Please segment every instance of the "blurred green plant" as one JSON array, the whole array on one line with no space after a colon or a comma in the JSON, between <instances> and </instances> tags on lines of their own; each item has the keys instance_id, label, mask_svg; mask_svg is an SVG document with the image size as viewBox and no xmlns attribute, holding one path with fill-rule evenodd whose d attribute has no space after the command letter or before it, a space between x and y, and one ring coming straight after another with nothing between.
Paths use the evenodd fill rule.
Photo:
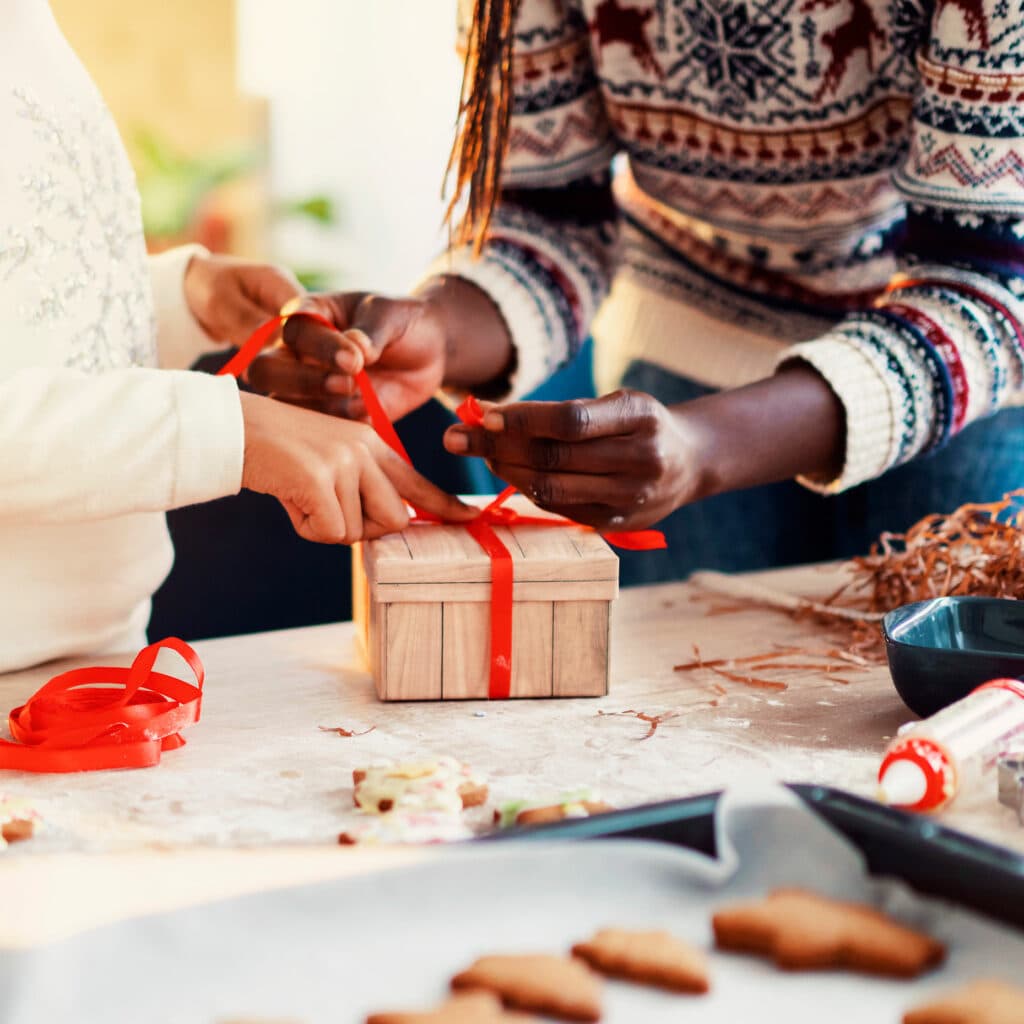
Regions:
<instances>
[{"instance_id":1,"label":"blurred green plant","mask_svg":"<svg viewBox=\"0 0 1024 1024\"><path fill-rule=\"evenodd\" d=\"M283 218L298 217L308 218L326 227L334 226L338 223L337 211L333 202L329 197L322 195L315 195L307 198L288 201L280 204L277 209L278 216Z\"/></svg>"},{"instance_id":2,"label":"blurred green plant","mask_svg":"<svg viewBox=\"0 0 1024 1024\"><path fill-rule=\"evenodd\" d=\"M195 157L182 155L149 129L141 129L135 134L134 142L139 164L138 182L141 199L144 229L148 237L175 237L185 233L194 222L202 203L214 189L244 176L259 166L259 154L257 148L240 146Z\"/></svg>"},{"instance_id":3,"label":"blurred green plant","mask_svg":"<svg viewBox=\"0 0 1024 1024\"><path fill-rule=\"evenodd\" d=\"M133 141L136 154L144 230L147 237L153 239L173 239L185 236L195 225L203 204L216 189L246 176L259 168L262 157L258 147L239 145L196 156L185 156L150 129L142 128L136 132ZM307 197L286 200L275 205L272 216L279 221L305 219L325 228L337 226L339 219L336 203L327 195L315 194ZM330 269L309 267L295 270L303 286L310 290L321 290L331 285L334 276Z\"/></svg>"}]
</instances>

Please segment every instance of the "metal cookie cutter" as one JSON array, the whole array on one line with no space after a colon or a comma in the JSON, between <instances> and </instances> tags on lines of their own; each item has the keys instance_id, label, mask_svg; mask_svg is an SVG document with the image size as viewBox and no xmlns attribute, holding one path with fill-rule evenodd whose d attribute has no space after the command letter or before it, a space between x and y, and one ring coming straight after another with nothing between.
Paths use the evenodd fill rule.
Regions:
<instances>
[{"instance_id":1,"label":"metal cookie cutter","mask_svg":"<svg viewBox=\"0 0 1024 1024\"><path fill-rule=\"evenodd\" d=\"M1020 823L1024 826L1024 752L1002 757L998 763L998 790L1000 802L1011 808L1017 813Z\"/></svg>"}]
</instances>

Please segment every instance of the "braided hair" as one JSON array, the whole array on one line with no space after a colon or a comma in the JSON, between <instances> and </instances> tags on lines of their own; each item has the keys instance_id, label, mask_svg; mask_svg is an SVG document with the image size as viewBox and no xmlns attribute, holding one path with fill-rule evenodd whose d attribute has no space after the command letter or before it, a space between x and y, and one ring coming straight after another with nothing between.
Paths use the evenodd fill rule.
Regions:
<instances>
[{"instance_id":1,"label":"braided hair","mask_svg":"<svg viewBox=\"0 0 1024 1024\"><path fill-rule=\"evenodd\" d=\"M513 98L513 29L521 0L472 0L473 14L468 36L455 139L446 174L446 185L454 176L454 190L445 218L454 245L471 245L475 256L481 253L500 190L502 166L508 140ZM465 204L460 217L457 210Z\"/></svg>"}]
</instances>

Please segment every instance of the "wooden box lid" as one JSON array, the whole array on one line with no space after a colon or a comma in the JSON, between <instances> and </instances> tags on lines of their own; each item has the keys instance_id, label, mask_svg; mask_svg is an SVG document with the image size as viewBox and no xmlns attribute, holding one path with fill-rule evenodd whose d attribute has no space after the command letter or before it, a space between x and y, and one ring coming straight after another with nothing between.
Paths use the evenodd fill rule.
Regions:
<instances>
[{"instance_id":1,"label":"wooden box lid","mask_svg":"<svg viewBox=\"0 0 1024 1024\"><path fill-rule=\"evenodd\" d=\"M405 602L489 600L490 593L491 562L486 553L463 526L413 524L403 532L366 543L363 548L364 565L372 596L379 600ZM495 531L513 556L515 600L612 600L618 589L618 557L597 533L577 527L529 525L495 526ZM518 495L508 505L520 513L556 519L538 510ZM472 498L474 504L486 503L486 499Z\"/></svg>"}]
</instances>

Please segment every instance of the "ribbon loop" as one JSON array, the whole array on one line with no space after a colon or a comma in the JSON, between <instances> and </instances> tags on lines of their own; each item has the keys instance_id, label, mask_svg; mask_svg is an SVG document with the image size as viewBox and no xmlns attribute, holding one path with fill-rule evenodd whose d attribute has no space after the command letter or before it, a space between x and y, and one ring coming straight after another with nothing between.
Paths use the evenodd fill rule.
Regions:
<instances>
[{"instance_id":1,"label":"ribbon loop","mask_svg":"<svg viewBox=\"0 0 1024 1024\"><path fill-rule=\"evenodd\" d=\"M129 668L91 667L63 672L49 680L26 703L10 712L8 723L14 742L0 740L0 768L42 773L56 773L143 767L158 764L163 751L178 749L186 743L180 731L199 720L205 672L196 651L178 638L169 638L143 648ZM185 661L195 678L195 685L153 669L161 649L174 651Z\"/></svg>"}]
</instances>

